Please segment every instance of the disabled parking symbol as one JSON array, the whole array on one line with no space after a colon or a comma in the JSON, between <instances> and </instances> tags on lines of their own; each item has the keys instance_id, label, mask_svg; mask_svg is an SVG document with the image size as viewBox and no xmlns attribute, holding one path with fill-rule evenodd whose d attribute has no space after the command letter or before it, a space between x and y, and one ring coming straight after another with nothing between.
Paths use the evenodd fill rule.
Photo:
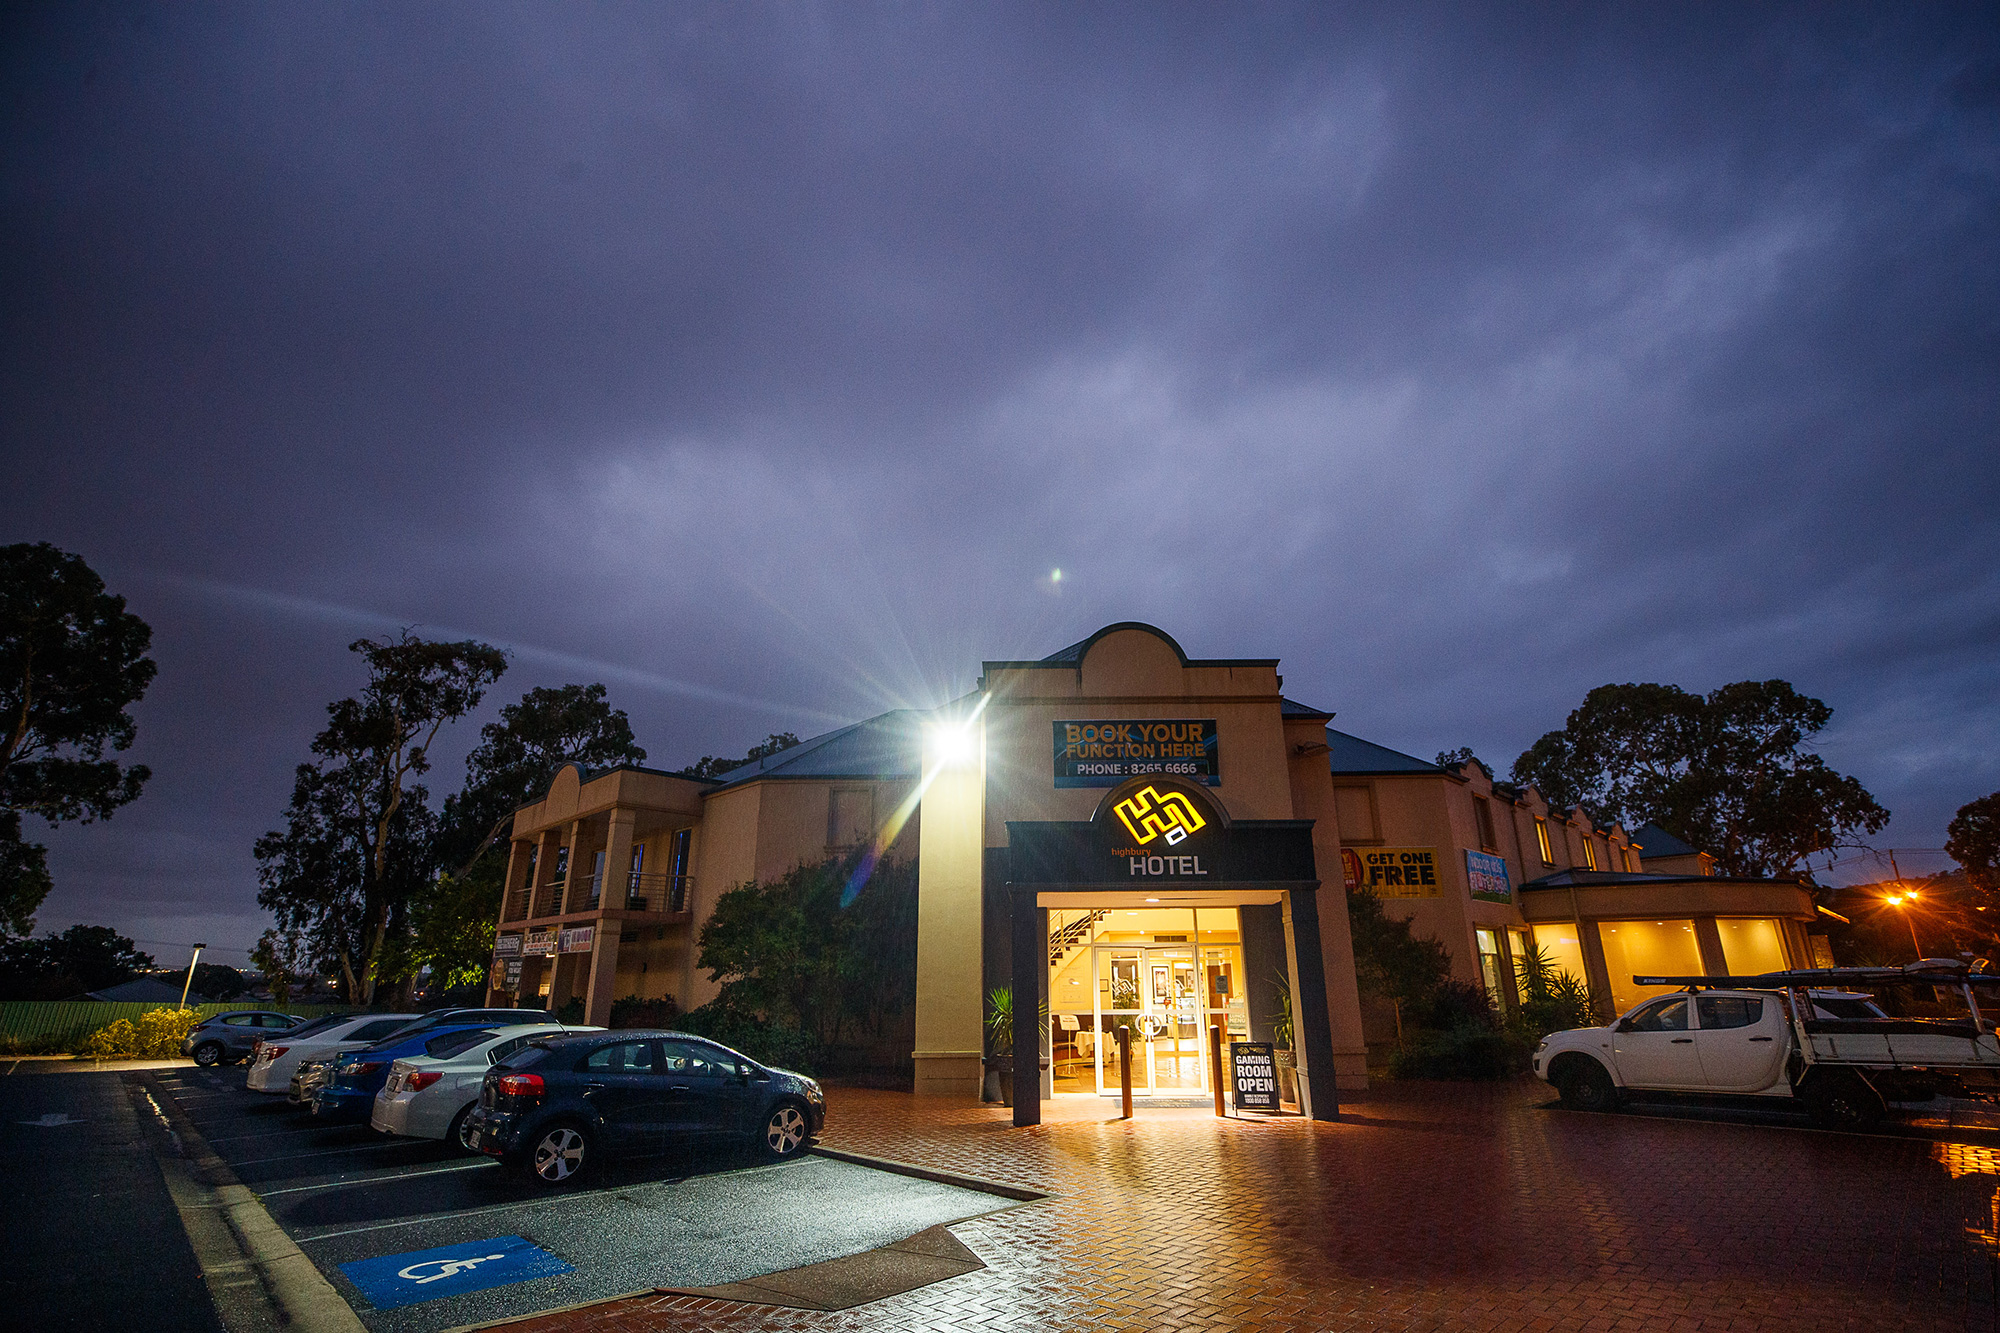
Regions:
<instances>
[{"instance_id":1,"label":"disabled parking symbol","mask_svg":"<svg viewBox=\"0 0 2000 1333\"><path fill-rule=\"evenodd\" d=\"M375 1309L388 1309L574 1271L572 1264L516 1235L344 1263L338 1267Z\"/></svg>"}]
</instances>

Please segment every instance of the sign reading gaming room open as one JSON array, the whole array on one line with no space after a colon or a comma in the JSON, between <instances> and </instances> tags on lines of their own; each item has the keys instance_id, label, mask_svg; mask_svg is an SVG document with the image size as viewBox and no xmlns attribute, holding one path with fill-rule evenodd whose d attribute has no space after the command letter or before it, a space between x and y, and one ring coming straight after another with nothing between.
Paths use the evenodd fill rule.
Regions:
<instances>
[{"instance_id":1,"label":"sign reading gaming room open","mask_svg":"<svg viewBox=\"0 0 2000 1333\"><path fill-rule=\"evenodd\" d=\"M1165 775L1211 787L1220 784L1215 721L1208 720L1105 720L1053 722L1054 784L1057 788L1112 787L1136 776Z\"/></svg>"}]
</instances>

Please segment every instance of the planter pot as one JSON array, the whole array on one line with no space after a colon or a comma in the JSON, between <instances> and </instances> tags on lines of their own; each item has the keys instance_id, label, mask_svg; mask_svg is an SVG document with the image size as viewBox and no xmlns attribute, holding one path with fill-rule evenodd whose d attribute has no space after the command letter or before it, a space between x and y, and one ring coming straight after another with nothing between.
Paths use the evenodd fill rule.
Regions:
<instances>
[{"instance_id":1,"label":"planter pot","mask_svg":"<svg viewBox=\"0 0 2000 1333\"><path fill-rule=\"evenodd\" d=\"M1274 1052L1274 1058L1279 1085L1281 1100L1298 1105L1297 1076L1294 1051L1281 1049Z\"/></svg>"},{"instance_id":2,"label":"planter pot","mask_svg":"<svg viewBox=\"0 0 2000 1333\"><path fill-rule=\"evenodd\" d=\"M1002 1102L1000 1076L997 1070L989 1068L984 1073L981 1102L990 1104Z\"/></svg>"},{"instance_id":3,"label":"planter pot","mask_svg":"<svg viewBox=\"0 0 2000 1333\"><path fill-rule=\"evenodd\" d=\"M1009 1055L987 1056L984 1062L987 1070L984 1087L993 1094L983 1099L989 1101L997 1101L1008 1107L1013 1106L1013 1058Z\"/></svg>"}]
</instances>

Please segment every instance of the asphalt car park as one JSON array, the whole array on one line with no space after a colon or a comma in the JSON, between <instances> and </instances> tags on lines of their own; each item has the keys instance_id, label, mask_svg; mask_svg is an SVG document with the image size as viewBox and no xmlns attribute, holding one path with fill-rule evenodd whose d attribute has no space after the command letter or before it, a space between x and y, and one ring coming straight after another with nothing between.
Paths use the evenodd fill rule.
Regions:
<instances>
[{"instance_id":1,"label":"asphalt car park","mask_svg":"<svg viewBox=\"0 0 2000 1333\"><path fill-rule=\"evenodd\" d=\"M996 1195L813 1155L768 1164L750 1143L738 1149L709 1145L611 1163L582 1188L553 1193L521 1172L439 1141L386 1137L366 1124L319 1123L282 1099L247 1091L241 1069L177 1068L153 1076L180 1111L372 1330L432 1330L496 1320L652 1288L713 1286L852 1255L905 1239L913 1233L1013 1206Z\"/></svg>"}]
</instances>

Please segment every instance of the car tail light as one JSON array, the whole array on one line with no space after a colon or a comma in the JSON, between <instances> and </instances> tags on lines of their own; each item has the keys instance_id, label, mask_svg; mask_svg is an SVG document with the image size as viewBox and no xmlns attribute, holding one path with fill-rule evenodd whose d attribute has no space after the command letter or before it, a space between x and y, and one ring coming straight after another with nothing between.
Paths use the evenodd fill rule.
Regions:
<instances>
[{"instance_id":1,"label":"car tail light","mask_svg":"<svg viewBox=\"0 0 2000 1333\"><path fill-rule=\"evenodd\" d=\"M442 1076L442 1072L431 1070L420 1070L407 1073L402 1084L402 1091L418 1091L439 1081Z\"/></svg>"},{"instance_id":2,"label":"car tail light","mask_svg":"<svg viewBox=\"0 0 2000 1333\"><path fill-rule=\"evenodd\" d=\"M544 1082L540 1075L529 1073L514 1073L503 1075L497 1082L498 1090L504 1095L524 1100L531 1099L539 1100L544 1095Z\"/></svg>"},{"instance_id":3,"label":"car tail light","mask_svg":"<svg viewBox=\"0 0 2000 1333\"><path fill-rule=\"evenodd\" d=\"M349 1066L346 1072L353 1075L367 1075L384 1068L385 1062L377 1061L373 1062L360 1062Z\"/></svg>"},{"instance_id":4,"label":"car tail light","mask_svg":"<svg viewBox=\"0 0 2000 1333\"><path fill-rule=\"evenodd\" d=\"M270 1062L274 1062L288 1052L289 1046L262 1046L261 1057Z\"/></svg>"}]
</instances>

